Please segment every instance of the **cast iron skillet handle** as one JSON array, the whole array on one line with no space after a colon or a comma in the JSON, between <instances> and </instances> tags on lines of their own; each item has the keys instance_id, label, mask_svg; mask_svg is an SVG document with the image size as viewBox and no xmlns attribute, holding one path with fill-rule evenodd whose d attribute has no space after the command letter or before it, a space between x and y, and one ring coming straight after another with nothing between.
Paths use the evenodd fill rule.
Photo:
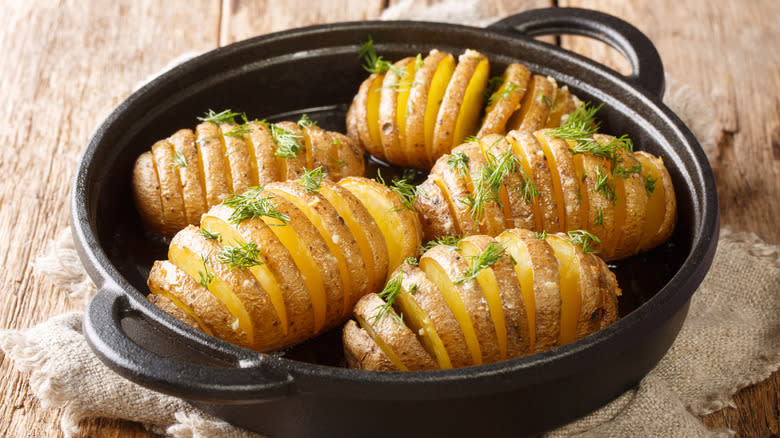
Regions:
<instances>
[{"instance_id":1,"label":"cast iron skillet handle","mask_svg":"<svg viewBox=\"0 0 780 438\"><path fill-rule=\"evenodd\" d=\"M254 361L248 366L221 367L198 365L161 356L142 347L129 338L121 328L120 320L132 307L125 295L104 287L91 300L86 310L84 321L84 334L95 353L113 370L132 381L155 390L190 400L217 403L229 400L233 403L256 402L284 396L290 393L293 380L291 376L271 370L264 361Z\"/></svg>"},{"instance_id":2,"label":"cast iron skillet handle","mask_svg":"<svg viewBox=\"0 0 780 438\"><path fill-rule=\"evenodd\" d=\"M574 34L590 37L606 43L622 53L628 60L634 72L628 78L654 96L662 98L664 91L664 71L662 62L656 48L646 35L630 24L614 16L591 10L575 8L545 8L526 11L506 18L490 25L487 29L504 31L513 30L530 37L553 34Z\"/></svg>"}]
</instances>

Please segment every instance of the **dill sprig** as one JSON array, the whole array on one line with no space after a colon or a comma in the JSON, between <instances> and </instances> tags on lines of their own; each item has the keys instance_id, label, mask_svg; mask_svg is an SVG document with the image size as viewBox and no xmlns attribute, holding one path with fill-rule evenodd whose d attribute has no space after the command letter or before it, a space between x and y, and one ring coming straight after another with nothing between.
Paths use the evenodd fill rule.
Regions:
<instances>
[{"instance_id":1,"label":"dill sprig","mask_svg":"<svg viewBox=\"0 0 780 438\"><path fill-rule=\"evenodd\" d=\"M238 269L245 269L254 266L262 265L263 263L259 258L259 249L254 241L250 241L242 245L232 246L225 246L219 249L217 253L217 260L224 265L228 265L231 271Z\"/></svg>"},{"instance_id":2,"label":"dill sprig","mask_svg":"<svg viewBox=\"0 0 780 438\"><path fill-rule=\"evenodd\" d=\"M433 240L427 242L419 247L418 252L421 254L434 247L442 245L450 248L451 249L456 250L459 248L459 244L463 238L462 236L454 235L446 235Z\"/></svg>"},{"instance_id":3,"label":"dill sprig","mask_svg":"<svg viewBox=\"0 0 780 438\"><path fill-rule=\"evenodd\" d=\"M276 219L286 224L289 220L288 216L280 212L273 203L271 196L261 197L262 188L258 187L250 187L244 193L235 195L223 201L224 204L234 209L229 219L230 223L237 224L248 218L258 218L263 216Z\"/></svg>"},{"instance_id":4,"label":"dill sprig","mask_svg":"<svg viewBox=\"0 0 780 438\"><path fill-rule=\"evenodd\" d=\"M237 113L227 109L218 113L210 109L201 117L196 118L202 122L210 122L219 125L228 123L232 124L236 124L235 117L240 116L246 123L247 118L245 113Z\"/></svg>"},{"instance_id":5,"label":"dill sprig","mask_svg":"<svg viewBox=\"0 0 780 438\"><path fill-rule=\"evenodd\" d=\"M499 90L494 93L492 93L487 101L487 105L492 105L497 102L510 96L512 92L516 90L521 88L520 86L514 83L508 83L503 89Z\"/></svg>"},{"instance_id":6,"label":"dill sprig","mask_svg":"<svg viewBox=\"0 0 780 438\"><path fill-rule=\"evenodd\" d=\"M312 120L307 114L303 114L298 121L297 124L301 129L304 129L312 127L317 125L317 122Z\"/></svg>"},{"instance_id":7,"label":"dill sprig","mask_svg":"<svg viewBox=\"0 0 780 438\"><path fill-rule=\"evenodd\" d=\"M503 84L503 78L500 76L494 76L489 79L486 87L483 93L483 100L488 102L488 105L492 104L491 98L499 89Z\"/></svg>"},{"instance_id":8,"label":"dill sprig","mask_svg":"<svg viewBox=\"0 0 780 438\"><path fill-rule=\"evenodd\" d=\"M330 155L327 156L329 160L334 162L334 165L328 166L329 168L334 169L339 169L347 166L348 164L347 162L334 157Z\"/></svg>"},{"instance_id":9,"label":"dill sprig","mask_svg":"<svg viewBox=\"0 0 780 438\"><path fill-rule=\"evenodd\" d=\"M548 108L552 107L553 103L551 99L544 94L540 94L538 99L540 103L548 107Z\"/></svg>"},{"instance_id":10,"label":"dill sprig","mask_svg":"<svg viewBox=\"0 0 780 438\"><path fill-rule=\"evenodd\" d=\"M573 230L567 232L570 242L575 245L580 246L585 254L595 253L600 252L591 246L600 243L600 239L596 236L589 232L585 230Z\"/></svg>"},{"instance_id":11,"label":"dill sprig","mask_svg":"<svg viewBox=\"0 0 780 438\"><path fill-rule=\"evenodd\" d=\"M415 58L414 70L416 73L419 69L423 67L424 63L423 56L419 53L418 53Z\"/></svg>"},{"instance_id":12,"label":"dill sprig","mask_svg":"<svg viewBox=\"0 0 780 438\"><path fill-rule=\"evenodd\" d=\"M536 198L539 194L538 190L535 185L534 182L521 166L518 166L518 169L522 182L513 188L515 191L519 192L521 197L527 202L534 202Z\"/></svg>"},{"instance_id":13,"label":"dill sprig","mask_svg":"<svg viewBox=\"0 0 780 438\"><path fill-rule=\"evenodd\" d=\"M418 213L414 207L414 202L419 194L417 186L416 186L408 182L409 175L406 175L399 179L394 179L391 184L387 184L381 174L381 170L377 170L377 180L399 195L403 207L394 209L392 211L398 211L402 209L407 209L415 213Z\"/></svg>"},{"instance_id":14,"label":"dill sprig","mask_svg":"<svg viewBox=\"0 0 780 438\"><path fill-rule=\"evenodd\" d=\"M452 154L448 157L447 162L448 165L459 172L464 178L468 176L469 171L468 166L469 159L465 152L459 152Z\"/></svg>"},{"instance_id":15,"label":"dill sprig","mask_svg":"<svg viewBox=\"0 0 780 438\"><path fill-rule=\"evenodd\" d=\"M545 240L547 237L547 233L544 229L542 232L535 232L533 233L534 237L538 239L539 240Z\"/></svg>"},{"instance_id":16,"label":"dill sprig","mask_svg":"<svg viewBox=\"0 0 780 438\"><path fill-rule=\"evenodd\" d=\"M595 190L603 195L606 200L611 201L614 206L618 202L616 194L614 185L610 181L608 173L603 173L597 164L594 169L596 178Z\"/></svg>"},{"instance_id":17,"label":"dill sprig","mask_svg":"<svg viewBox=\"0 0 780 438\"><path fill-rule=\"evenodd\" d=\"M172 153L172 161L171 166L176 167L187 167L188 163L185 155L182 150L175 149Z\"/></svg>"},{"instance_id":18,"label":"dill sprig","mask_svg":"<svg viewBox=\"0 0 780 438\"><path fill-rule=\"evenodd\" d=\"M241 124L234 127L229 131L224 133L224 135L236 138L242 139L244 134L249 134L251 131L246 124Z\"/></svg>"},{"instance_id":19,"label":"dill sprig","mask_svg":"<svg viewBox=\"0 0 780 438\"><path fill-rule=\"evenodd\" d=\"M644 179L644 185L647 192L648 196L652 196L654 192L655 188L656 179L649 175L646 175Z\"/></svg>"},{"instance_id":20,"label":"dill sprig","mask_svg":"<svg viewBox=\"0 0 780 438\"><path fill-rule=\"evenodd\" d=\"M604 226L603 225L603 212L602 207L598 207L597 212L597 217L594 223L594 225Z\"/></svg>"},{"instance_id":21,"label":"dill sprig","mask_svg":"<svg viewBox=\"0 0 780 438\"><path fill-rule=\"evenodd\" d=\"M367 41L361 45L358 57L363 60L363 68L370 73L383 74L393 66L389 61L384 60L381 56L378 56L374 48L374 43L370 34Z\"/></svg>"},{"instance_id":22,"label":"dill sprig","mask_svg":"<svg viewBox=\"0 0 780 438\"><path fill-rule=\"evenodd\" d=\"M217 232L213 232L205 228L201 227L199 231L200 235L209 240L216 240L220 242L222 242L221 234Z\"/></svg>"},{"instance_id":23,"label":"dill sprig","mask_svg":"<svg viewBox=\"0 0 780 438\"><path fill-rule=\"evenodd\" d=\"M300 176L299 184L307 193L311 193L316 192L321 188L321 184L324 177L323 168L320 166L315 169L311 170L304 169L304 173Z\"/></svg>"},{"instance_id":24,"label":"dill sprig","mask_svg":"<svg viewBox=\"0 0 780 438\"><path fill-rule=\"evenodd\" d=\"M214 280L215 274L209 270L209 265L210 263L209 258L212 254L210 253L206 256L201 256L202 265L205 271L198 270L199 282L203 287L208 289L208 285Z\"/></svg>"},{"instance_id":25,"label":"dill sprig","mask_svg":"<svg viewBox=\"0 0 780 438\"><path fill-rule=\"evenodd\" d=\"M276 156L291 159L296 158L297 154L303 147L300 141L303 137L290 130L281 127L275 124L271 124L270 127L272 137L277 146L277 148L274 154Z\"/></svg>"},{"instance_id":26,"label":"dill sprig","mask_svg":"<svg viewBox=\"0 0 780 438\"><path fill-rule=\"evenodd\" d=\"M403 278L403 272L398 272L386 285L382 291L376 294L386 302L377 308L378 312L371 318L371 325L377 325L386 315L390 315L398 324L404 325L402 317L393 311L392 307L398 296L403 290L402 284Z\"/></svg>"},{"instance_id":27,"label":"dill sprig","mask_svg":"<svg viewBox=\"0 0 780 438\"><path fill-rule=\"evenodd\" d=\"M411 256L405 259L403 263L412 266L417 266L419 265L419 261L417 257Z\"/></svg>"},{"instance_id":28,"label":"dill sprig","mask_svg":"<svg viewBox=\"0 0 780 438\"><path fill-rule=\"evenodd\" d=\"M500 259L505 255L506 251L502 244L495 242L491 242L479 256L473 256L471 266L463 273L463 277L454 281L453 284L460 284L475 279L483 269L492 267Z\"/></svg>"},{"instance_id":29,"label":"dill sprig","mask_svg":"<svg viewBox=\"0 0 780 438\"><path fill-rule=\"evenodd\" d=\"M500 206L502 206L500 199L500 190L504 179L507 174L514 172L518 164L517 158L510 149L497 157L488 153L486 158L488 162L482 169L480 174L474 182L474 191L465 198L459 201L468 206L471 212L471 216L475 222L480 220L484 211L485 202L494 201Z\"/></svg>"},{"instance_id":30,"label":"dill sprig","mask_svg":"<svg viewBox=\"0 0 780 438\"><path fill-rule=\"evenodd\" d=\"M625 168L622 164L618 164L616 168L614 169L613 173L614 177L629 178L634 174L640 173L643 168L639 164Z\"/></svg>"}]
</instances>

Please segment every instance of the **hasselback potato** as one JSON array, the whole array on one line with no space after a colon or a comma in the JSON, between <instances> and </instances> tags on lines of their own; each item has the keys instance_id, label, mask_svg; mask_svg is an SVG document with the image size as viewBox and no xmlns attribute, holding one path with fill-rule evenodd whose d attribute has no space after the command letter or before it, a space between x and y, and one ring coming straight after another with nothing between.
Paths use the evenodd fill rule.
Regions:
<instances>
[{"instance_id":1,"label":"hasselback potato","mask_svg":"<svg viewBox=\"0 0 780 438\"><path fill-rule=\"evenodd\" d=\"M132 176L132 188L137 209L146 228L168 238L189 224L197 224L202 214L234 193L240 193L249 187L264 185L271 182L298 178L305 169L323 168L333 181L346 176L364 176L365 166L361 149L348 137L340 133L323 130L305 116L297 122L268 123L264 121L249 121L246 116L228 110L218 113L208 112L194 131L187 129L179 130L170 137L159 141L137 158ZM244 117L242 123L235 121L238 116Z\"/></svg>"},{"instance_id":2,"label":"hasselback potato","mask_svg":"<svg viewBox=\"0 0 780 438\"><path fill-rule=\"evenodd\" d=\"M412 370L445 369L484 364L540 352L575 341L613 323L617 318L617 298L620 292L616 279L603 260L593 254L593 236L581 231L546 235L521 229L510 229L493 238L481 234L460 239L450 238L427 250L417 262L408 261L399 267L381 293L365 295L355 306L355 321L348 322L343 331L344 350L348 365L353 368L376 370Z\"/></svg>"},{"instance_id":3,"label":"hasselback potato","mask_svg":"<svg viewBox=\"0 0 780 438\"><path fill-rule=\"evenodd\" d=\"M190 224L174 236L169 247L168 260L155 262L148 279L151 300L168 313L205 332L232 343L259 351L271 351L293 345L341 324L351 313L356 302L367 293L381 289L390 273L407 258L415 254L421 242L421 227L415 213L403 207L400 195L378 182L360 177L347 177L336 184L324 178L320 168L304 173L300 180L270 183L263 188L251 188L212 207L200 219L200 229Z\"/></svg>"},{"instance_id":4,"label":"hasselback potato","mask_svg":"<svg viewBox=\"0 0 780 438\"><path fill-rule=\"evenodd\" d=\"M489 60L477 51L467 50L459 56L457 62L452 54L433 49L427 56L407 57L393 64L376 55L370 39L363 47L361 52L366 62L365 69L372 73L360 86L347 113L347 134L373 156L392 164L428 170L438 158L472 135L502 134L513 129L533 131L547 127L557 127L581 102L565 87L558 87L555 79L532 74L525 66L515 63L509 65L501 75L489 80L490 70Z\"/></svg>"},{"instance_id":5,"label":"hasselback potato","mask_svg":"<svg viewBox=\"0 0 780 438\"><path fill-rule=\"evenodd\" d=\"M505 229L519 227L547 233L583 229L596 236L595 247L601 257L607 260L621 259L657 246L669 238L676 222L676 200L670 177L661 159L641 151L633 151L633 145L627 137L617 138L596 133L598 126L592 117L597 109L586 105L577 109L562 127L531 132L515 130L504 136L492 134L462 144L437 160L428 177L419 187L414 205L420 216L426 241L448 235L488 234L495 237Z\"/></svg>"}]
</instances>

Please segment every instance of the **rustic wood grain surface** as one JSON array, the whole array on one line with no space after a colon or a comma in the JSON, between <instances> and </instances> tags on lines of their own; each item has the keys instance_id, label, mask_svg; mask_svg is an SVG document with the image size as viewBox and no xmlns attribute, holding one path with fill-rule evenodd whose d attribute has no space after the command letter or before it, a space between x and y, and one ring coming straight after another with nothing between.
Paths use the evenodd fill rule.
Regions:
<instances>
[{"instance_id":1,"label":"rustic wood grain surface","mask_svg":"<svg viewBox=\"0 0 780 438\"><path fill-rule=\"evenodd\" d=\"M26 328L62 312L82 309L84 303L69 299L65 293L32 273L31 262L44 251L50 239L68 225L69 189L74 166L92 131L112 109L131 93L133 86L181 54L209 50L247 37L293 27L339 21L373 19L396 1L352 0L317 2L306 0L243 1L239 0L184 1L14 0L0 3L4 26L0 27L0 97L0 118L7 126L0 131L0 144L4 152L0 165L0 328ZM699 92L715 112L713 123L717 133L717 157L713 162L719 186L722 222L740 230L753 231L770 243L780 243L780 30L776 24L780 3L774 0L758 1L655 0L647 1L595 0L482 0L499 16L539 6L578 6L610 12L636 25L658 46L668 74ZM0 437L59 437L60 410L44 410L28 388L26 375L15 370L6 358L0 358ZM778 436L780 372L736 394L736 406L704 418L708 427L730 427L744 437ZM153 437L136 423L100 419L83 422L82 437ZM622 70L627 64L611 50L581 38L564 37L562 45Z\"/></svg>"}]
</instances>

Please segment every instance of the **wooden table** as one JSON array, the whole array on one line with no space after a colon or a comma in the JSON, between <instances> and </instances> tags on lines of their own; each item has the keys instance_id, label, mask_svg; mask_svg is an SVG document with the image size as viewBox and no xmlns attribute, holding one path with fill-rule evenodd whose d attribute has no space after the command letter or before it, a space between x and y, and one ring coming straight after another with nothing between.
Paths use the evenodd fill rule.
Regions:
<instances>
[{"instance_id":1,"label":"wooden table","mask_svg":"<svg viewBox=\"0 0 780 438\"><path fill-rule=\"evenodd\" d=\"M32 274L31 262L68 223L70 178L78 157L92 131L112 109L131 93L133 86L182 53L205 51L249 37L292 27L338 21L373 19L396 0L348 0L321 2L303 0L245 1L239 0L43 1L4 1L0 7L4 25L0 29L0 97L0 118L7 126L0 133L3 156L0 160L0 253L0 328L26 328L62 312L84 308L45 279ZM740 230L753 231L768 242L780 243L780 51L779 2L774 0L721 2L665 0L639 1L603 0L481 0L492 13L502 16L533 7L576 6L606 11L633 23L657 45L668 74L699 92L714 109L718 156L713 161L719 185L722 222ZM43 410L28 388L27 377L3 359L0 368L0 436L59 436L60 410ZM780 373L735 395L737 408L727 408L703 419L709 427L730 427L745 437L780 435L779 415ZM128 422L99 419L84 421L81 436L151 437L140 425ZM562 44L622 70L626 64L612 51L579 38L562 38Z\"/></svg>"}]
</instances>

